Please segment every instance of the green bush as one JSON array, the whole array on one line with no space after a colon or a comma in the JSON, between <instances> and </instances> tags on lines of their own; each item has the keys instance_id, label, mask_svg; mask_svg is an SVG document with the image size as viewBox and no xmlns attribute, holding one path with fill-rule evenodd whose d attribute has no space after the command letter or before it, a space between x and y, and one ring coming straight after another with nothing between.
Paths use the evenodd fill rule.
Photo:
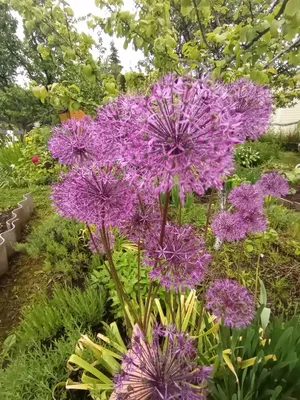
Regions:
<instances>
[{"instance_id":1,"label":"green bush","mask_svg":"<svg viewBox=\"0 0 300 400\"><path fill-rule=\"evenodd\" d=\"M30 234L26 243L18 244L17 249L25 252L34 258L44 258L44 271L55 274L56 278L62 278L67 281L77 278L90 268L92 254L87 244L87 240L85 236L84 224L77 223L76 221L65 218L62 218L58 215L51 215Z\"/></svg>"},{"instance_id":2,"label":"green bush","mask_svg":"<svg viewBox=\"0 0 300 400\"><path fill-rule=\"evenodd\" d=\"M129 298L132 299L136 307L138 307L138 281L137 277L138 255L137 251L133 250L126 251L115 251L113 254L113 260L121 281ZM122 311L113 280L111 278L106 268L98 263L97 267L93 270L90 276L90 283L92 286L102 284L108 292L108 299L111 303L109 310L112 314L114 318L118 318L122 316ZM140 287L142 298L145 299L148 291L150 281L147 274L146 268L142 266L141 269L141 274ZM163 291L160 292L161 297L162 295Z\"/></svg>"},{"instance_id":3,"label":"green bush","mask_svg":"<svg viewBox=\"0 0 300 400\"><path fill-rule=\"evenodd\" d=\"M239 145L241 146L238 146L235 152L235 161L242 166L248 168L253 167L259 164L260 160L260 153L257 151L248 146L243 145Z\"/></svg>"},{"instance_id":4,"label":"green bush","mask_svg":"<svg viewBox=\"0 0 300 400\"><path fill-rule=\"evenodd\" d=\"M298 318L295 317L289 321L284 323L281 318L275 318L264 331L259 331L259 322L242 330L231 330L225 327L221 327L220 342L218 346L218 356L215 363L218 369L210 386L211 398L215 400L242 400L299 399L300 389L300 324ZM235 374L228 367L223 356L223 350L231 349L227 354ZM253 365L244 366L241 360L246 360L254 358Z\"/></svg>"},{"instance_id":5,"label":"green bush","mask_svg":"<svg viewBox=\"0 0 300 400\"><path fill-rule=\"evenodd\" d=\"M69 290L65 289L57 288L54 291L53 297L49 300L45 297L41 299L38 303L27 309L23 313L23 318L16 330L15 333L17 339L16 344L16 348L23 348L41 341L45 342L55 338L63 336L66 331L71 331L76 327L85 328L89 326L97 326L101 321L104 313L105 297L103 289L96 285L83 291L77 288Z\"/></svg>"},{"instance_id":6,"label":"green bush","mask_svg":"<svg viewBox=\"0 0 300 400\"><path fill-rule=\"evenodd\" d=\"M1 174L0 187L20 187L29 186L33 184L39 185L44 184L48 184L55 180L61 170L61 166L53 160L50 153L47 148L50 135L51 134L50 127L45 126L40 128L35 128L26 134L24 141L24 143L16 143L8 148L2 147L0 150L0 171L4 171L7 173ZM32 160L32 156L38 156L38 162L33 164Z\"/></svg>"}]
</instances>

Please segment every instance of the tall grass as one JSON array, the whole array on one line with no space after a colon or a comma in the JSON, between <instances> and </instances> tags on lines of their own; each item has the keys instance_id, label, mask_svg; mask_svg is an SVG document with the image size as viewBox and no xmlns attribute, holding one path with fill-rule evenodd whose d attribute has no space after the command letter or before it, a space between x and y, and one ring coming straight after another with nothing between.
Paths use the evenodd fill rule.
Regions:
<instances>
[{"instance_id":1,"label":"tall grass","mask_svg":"<svg viewBox=\"0 0 300 400\"><path fill-rule=\"evenodd\" d=\"M0 147L0 166L2 170L6 170L9 171L12 169L11 165L18 165L20 162L22 157L22 153L21 148L22 148L22 144L17 142L14 142L4 147Z\"/></svg>"}]
</instances>

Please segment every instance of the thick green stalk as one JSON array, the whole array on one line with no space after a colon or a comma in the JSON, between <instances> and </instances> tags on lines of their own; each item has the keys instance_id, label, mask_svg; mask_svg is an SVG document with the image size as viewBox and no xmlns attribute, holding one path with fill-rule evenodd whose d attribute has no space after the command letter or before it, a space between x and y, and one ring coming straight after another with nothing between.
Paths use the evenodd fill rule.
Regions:
<instances>
[{"instance_id":1,"label":"thick green stalk","mask_svg":"<svg viewBox=\"0 0 300 400\"><path fill-rule=\"evenodd\" d=\"M159 242L160 246L163 246L164 237L165 233L166 222L167 222L168 209L170 198L170 192L169 189L166 193L163 211L162 220L161 230ZM153 288L154 283L151 280L149 287L145 308L144 324L144 328L145 330L148 322L149 322L150 314L153 302L153 298L152 294ZM156 263L158 262L157 260Z\"/></svg>"}]
</instances>

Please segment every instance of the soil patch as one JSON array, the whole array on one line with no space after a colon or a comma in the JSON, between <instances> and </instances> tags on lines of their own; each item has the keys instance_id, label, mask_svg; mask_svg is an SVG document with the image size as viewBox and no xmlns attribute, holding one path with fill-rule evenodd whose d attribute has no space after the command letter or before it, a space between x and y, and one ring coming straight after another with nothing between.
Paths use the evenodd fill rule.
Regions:
<instances>
[{"instance_id":1,"label":"soil patch","mask_svg":"<svg viewBox=\"0 0 300 400\"><path fill-rule=\"evenodd\" d=\"M10 333L20 320L22 308L26 305L31 303L31 300L40 293L44 293L47 287L49 278L42 271L42 260L36 260L28 257L27 255L18 253L10 261L10 267L8 273L0 278L0 349L4 340Z\"/></svg>"},{"instance_id":2,"label":"soil patch","mask_svg":"<svg viewBox=\"0 0 300 400\"><path fill-rule=\"evenodd\" d=\"M286 199L293 202L296 202L300 203L300 185L293 185L292 187L296 192L293 194L289 194L283 197Z\"/></svg>"},{"instance_id":3,"label":"soil patch","mask_svg":"<svg viewBox=\"0 0 300 400\"><path fill-rule=\"evenodd\" d=\"M6 221L12 218L12 210L15 208L11 208L6 211L0 211L0 233L1 233L7 230L6 223Z\"/></svg>"}]
</instances>

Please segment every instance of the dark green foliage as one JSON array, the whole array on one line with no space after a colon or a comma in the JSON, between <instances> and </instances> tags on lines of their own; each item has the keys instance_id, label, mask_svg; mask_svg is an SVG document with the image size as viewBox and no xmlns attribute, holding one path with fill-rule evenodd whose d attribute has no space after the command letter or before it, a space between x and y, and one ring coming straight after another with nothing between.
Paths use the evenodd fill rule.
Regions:
<instances>
[{"instance_id":1,"label":"dark green foliage","mask_svg":"<svg viewBox=\"0 0 300 400\"><path fill-rule=\"evenodd\" d=\"M46 342L53 338L61 337L67 331L71 331L76 327L85 328L89 326L96 326L100 324L104 311L105 299L104 290L96 285L93 287L89 287L83 291L77 288L69 290L58 288L55 289L51 301L44 298L30 308L25 310L23 314L23 319L16 331L17 341L16 345L19 349L37 342L41 341Z\"/></svg>"},{"instance_id":2,"label":"dark green foliage","mask_svg":"<svg viewBox=\"0 0 300 400\"><path fill-rule=\"evenodd\" d=\"M11 14L9 7L4 2L0 4L0 28L1 32L0 41L0 88L7 86L13 79L17 73L17 69L21 63L21 42L16 33L17 31L17 26L18 22Z\"/></svg>"},{"instance_id":3,"label":"dark green foliage","mask_svg":"<svg viewBox=\"0 0 300 400\"><path fill-rule=\"evenodd\" d=\"M299 399L300 389L300 327L299 320L295 317L289 321L284 323L281 318L276 318L272 321L264 332L259 332L259 322L241 331L234 330L232 333L229 328L221 327L221 340L218 346L218 354L227 349L231 349L230 359L234 367L239 380L239 385L237 384L235 376L226 365L221 356L216 362L219 366L218 370L210 386L211 398L215 400L254 400L287 399L294 400ZM239 360L243 361L251 358L256 357L254 365L243 369ZM275 355L274 359L264 360L267 355Z\"/></svg>"},{"instance_id":4,"label":"dark green foliage","mask_svg":"<svg viewBox=\"0 0 300 400\"><path fill-rule=\"evenodd\" d=\"M47 219L36 229L30 234L26 243L17 245L17 249L25 252L34 258L38 258L43 257L44 261L44 267L45 271L56 275L56 277L62 277L66 280L76 279L87 271L90 266L92 255L88 247L86 237L84 231L84 225L72 220L55 215L52 215Z\"/></svg>"}]
</instances>

